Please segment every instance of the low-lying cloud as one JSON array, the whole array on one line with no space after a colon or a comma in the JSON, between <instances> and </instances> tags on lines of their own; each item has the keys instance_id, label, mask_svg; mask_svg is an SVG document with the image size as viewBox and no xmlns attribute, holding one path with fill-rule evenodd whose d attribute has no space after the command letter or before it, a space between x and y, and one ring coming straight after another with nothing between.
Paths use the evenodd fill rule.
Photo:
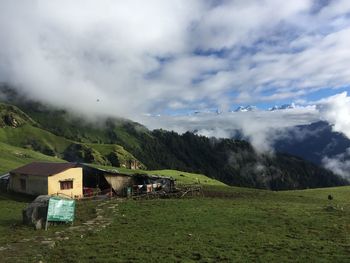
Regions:
<instances>
[{"instance_id":1,"label":"low-lying cloud","mask_svg":"<svg viewBox=\"0 0 350 263\"><path fill-rule=\"evenodd\" d=\"M333 124L333 130L339 132L343 133L345 135L350 139L350 98L345 91L337 95L321 100L319 106L320 113L323 119L332 124Z\"/></svg>"},{"instance_id":2,"label":"low-lying cloud","mask_svg":"<svg viewBox=\"0 0 350 263\"><path fill-rule=\"evenodd\" d=\"M333 157L324 157L322 161L323 165L328 169L339 175L340 175L345 178L350 179L350 148L348 148L346 152L337 155Z\"/></svg>"},{"instance_id":3,"label":"low-lying cloud","mask_svg":"<svg viewBox=\"0 0 350 263\"><path fill-rule=\"evenodd\" d=\"M304 106L298 106L293 109L289 109L273 111L267 111L259 110L247 112L225 112L218 114L214 112L208 113L201 113L179 116L168 116L148 117L139 120L152 129L163 128L176 131L180 133L188 131L193 131L197 133L208 137L229 138L240 136L250 141L257 151L262 152L272 152L275 140L284 138L287 140L290 135L291 130L287 128L304 125L319 121L327 121L332 127L334 131L342 133L350 139L350 97L348 97L346 91L337 95L311 103L314 105ZM293 138L302 140L307 136L315 136L311 134L302 134L293 129Z\"/></svg>"},{"instance_id":4,"label":"low-lying cloud","mask_svg":"<svg viewBox=\"0 0 350 263\"><path fill-rule=\"evenodd\" d=\"M238 135L248 139L259 152L269 151L273 150L271 147L276 138L284 134L279 133L282 129L298 125L309 124L319 120L318 112L315 107L305 107L293 109L277 111L228 112L219 114L213 113L204 113L182 116L167 116L149 117L142 120L150 129L163 128L176 131L180 133L188 131L194 131L195 133L209 137L228 138L236 137Z\"/></svg>"}]
</instances>

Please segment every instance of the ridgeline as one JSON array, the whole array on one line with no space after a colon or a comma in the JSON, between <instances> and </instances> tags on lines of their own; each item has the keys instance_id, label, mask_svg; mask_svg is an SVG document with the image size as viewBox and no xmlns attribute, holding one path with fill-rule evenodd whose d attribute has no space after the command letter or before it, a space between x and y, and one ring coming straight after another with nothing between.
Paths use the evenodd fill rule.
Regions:
<instances>
[{"instance_id":1,"label":"ridgeline","mask_svg":"<svg viewBox=\"0 0 350 263\"><path fill-rule=\"evenodd\" d=\"M347 181L329 171L295 156L277 153L273 155L257 153L248 142L240 140L207 138L188 132L181 135L171 131L159 130L151 131L139 124L125 119L107 118L97 123L74 116L67 111L46 106L39 103L26 101L10 89L2 97L3 102L0 106L0 141L5 147L0 147L2 153L6 147L17 147L26 151L38 152L50 159L84 162L110 166L151 170L170 169L202 174L230 185L277 190L313 188L346 185ZM10 166L5 164L6 168Z\"/></svg>"}]
</instances>

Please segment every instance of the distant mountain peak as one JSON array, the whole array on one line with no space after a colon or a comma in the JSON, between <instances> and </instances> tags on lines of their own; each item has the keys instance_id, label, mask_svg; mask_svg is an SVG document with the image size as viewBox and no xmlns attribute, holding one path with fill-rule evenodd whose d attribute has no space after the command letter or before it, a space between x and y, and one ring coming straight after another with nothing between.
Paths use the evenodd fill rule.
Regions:
<instances>
[{"instance_id":1,"label":"distant mountain peak","mask_svg":"<svg viewBox=\"0 0 350 263\"><path fill-rule=\"evenodd\" d=\"M289 109L295 109L296 107L297 106L293 103L289 104L285 104L278 106L276 105L271 108L267 109L270 111L282 110Z\"/></svg>"},{"instance_id":2,"label":"distant mountain peak","mask_svg":"<svg viewBox=\"0 0 350 263\"><path fill-rule=\"evenodd\" d=\"M245 112L256 111L257 109L257 107L255 106L249 105L247 106L240 106L235 109L234 112Z\"/></svg>"}]
</instances>

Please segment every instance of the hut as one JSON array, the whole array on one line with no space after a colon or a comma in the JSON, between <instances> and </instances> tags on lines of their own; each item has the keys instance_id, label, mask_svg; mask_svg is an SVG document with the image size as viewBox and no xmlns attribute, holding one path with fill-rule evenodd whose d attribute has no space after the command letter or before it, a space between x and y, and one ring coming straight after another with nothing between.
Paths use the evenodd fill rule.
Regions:
<instances>
[{"instance_id":1,"label":"hut","mask_svg":"<svg viewBox=\"0 0 350 263\"><path fill-rule=\"evenodd\" d=\"M18 168L9 172L9 190L20 193L32 195L50 195L59 194L71 197L72 198L80 198L83 194L83 175L82 168L75 163L63 163L41 162L34 162Z\"/></svg>"},{"instance_id":2,"label":"hut","mask_svg":"<svg viewBox=\"0 0 350 263\"><path fill-rule=\"evenodd\" d=\"M101 192L105 191L106 192L110 191L117 195L122 196L128 195L132 192L136 194L159 191L170 192L174 191L175 187L175 180L172 178L138 173L132 174L121 173L117 169L109 170L101 168L87 164L82 164L83 172L83 184L86 192L90 189L94 189L98 188Z\"/></svg>"},{"instance_id":3,"label":"hut","mask_svg":"<svg viewBox=\"0 0 350 263\"><path fill-rule=\"evenodd\" d=\"M9 181L9 177L10 177L9 173L5 174L0 176L0 191L3 191L4 192L8 190Z\"/></svg>"}]
</instances>

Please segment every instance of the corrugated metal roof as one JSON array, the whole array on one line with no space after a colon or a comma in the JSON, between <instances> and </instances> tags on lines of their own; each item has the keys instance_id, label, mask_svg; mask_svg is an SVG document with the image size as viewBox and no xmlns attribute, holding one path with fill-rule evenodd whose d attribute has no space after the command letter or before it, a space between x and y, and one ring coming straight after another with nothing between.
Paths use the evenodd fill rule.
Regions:
<instances>
[{"instance_id":1,"label":"corrugated metal roof","mask_svg":"<svg viewBox=\"0 0 350 263\"><path fill-rule=\"evenodd\" d=\"M35 162L28 164L11 171L10 173L21 174L33 175L44 176L49 176L62 172L71 168L75 168L80 166L79 165L75 163L62 163L42 162Z\"/></svg>"},{"instance_id":2,"label":"corrugated metal roof","mask_svg":"<svg viewBox=\"0 0 350 263\"><path fill-rule=\"evenodd\" d=\"M7 180L9 177L9 173L5 174L0 176L0 180L3 180L1 179Z\"/></svg>"}]
</instances>

